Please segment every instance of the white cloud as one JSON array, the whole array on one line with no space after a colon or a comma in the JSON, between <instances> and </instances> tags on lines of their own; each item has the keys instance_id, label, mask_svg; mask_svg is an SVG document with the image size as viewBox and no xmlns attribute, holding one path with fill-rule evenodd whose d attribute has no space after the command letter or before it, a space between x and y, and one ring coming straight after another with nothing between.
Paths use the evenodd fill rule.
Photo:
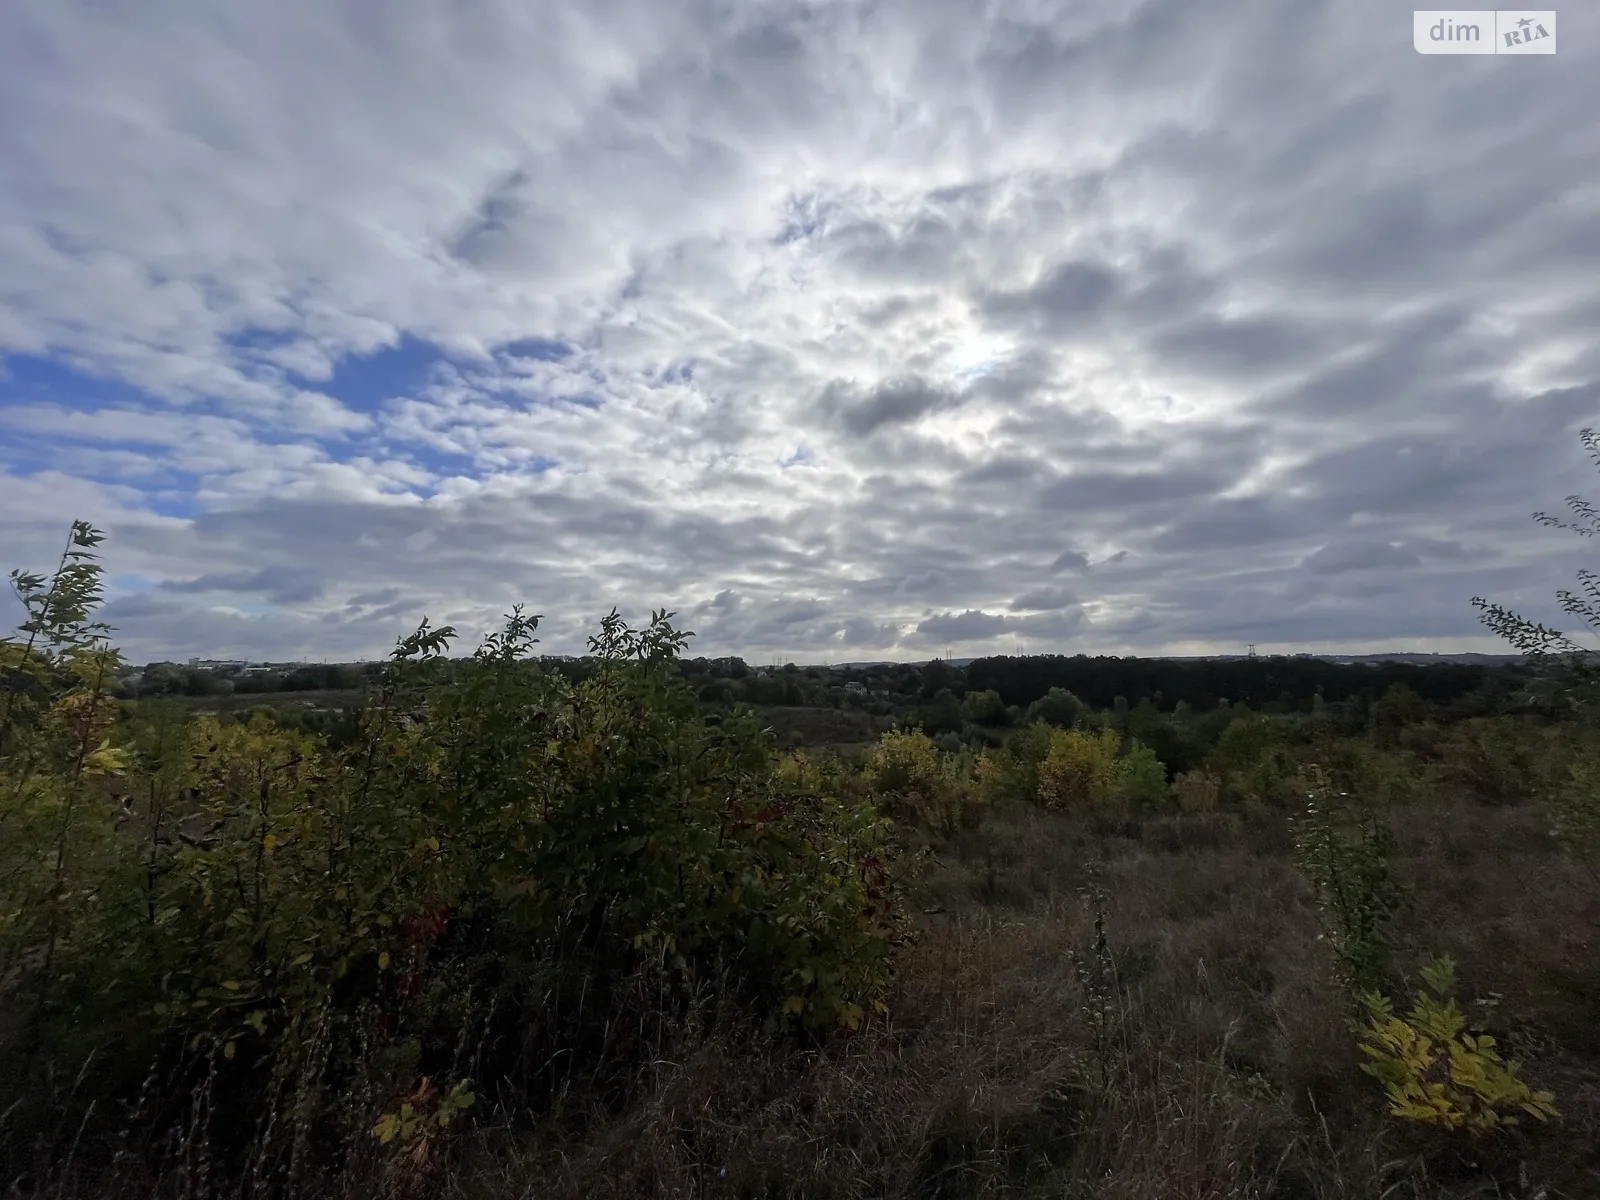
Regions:
<instances>
[{"instance_id":1,"label":"white cloud","mask_svg":"<svg viewBox=\"0 0 1600 1200\"><path fill-rule=\"evenodd\" d=\"M517 598L550 615L547 646L567 649L609 604L690 612L706 652L921 652L938 629L983 648L1155 649L1177 646L1479 638L1468 596L1542 597L1564 582L1572 551L1523 519L1588 482L1571 432L1596 410L1600 152L1580 55L1526 61L1421 59L1383 29L1403 16L1372 0L1335 7L1241 0L979 7L954 0L538 3L396 1L377 18L342 0L115 6L60 0L0 14L0 160L0 355L14 356L0 386L0 548L15 565L44 566L73 516L108 527L107 561L121 577L231 584L233 616L200 608L201 592L152 588L111 605L131 653L382 653L413 611L489 624ZM1578 9L1563 18L1570 46L1600 24ZM320 586L267 588L267 568Z\"/></svg>"}]
</instances>

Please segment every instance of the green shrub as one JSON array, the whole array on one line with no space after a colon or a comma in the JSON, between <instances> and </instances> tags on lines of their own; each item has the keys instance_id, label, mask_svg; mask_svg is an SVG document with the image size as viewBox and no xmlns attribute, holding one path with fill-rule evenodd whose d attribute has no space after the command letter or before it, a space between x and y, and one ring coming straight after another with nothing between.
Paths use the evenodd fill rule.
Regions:
<instances>
[{"instance_id":1,"label":"green shrub","mask_svg":"<svg viewBox=\"0 0 1600 1200\"><path fill-rule=\"evenodd\" d=\"M1115 731L1107 729L1095 736L1081 730L1058 730L1051 735L1048 752L1038 768L1038 799L1046 808L1068 808L1082 810L1104 809L1117 798L1117 754L1119 738Z\"/></svg>"},{"instance_id":2,"label":"green shrub","mask_svg":"<svg viewBox=\"0 0 1600 1200\"><path fill-rule=\"evenodd\" d=\"M1442 746L1441 778L1444 785L1486 804L1501 806L1523 803L1531 799L1537 764L1531 732L1524 722L1510 716L1464 720L1454 727Z\"/></svg>"},{"instance_id":3,"label":"green shrub","mask_svg":"<svg viewBox=\"0 0 1600 1200\"><path fill-rule=\"evenodd\" d=\"M1386 826L1374 814L1348 810L1348 794L1333 790L1322 768L1314 766L1307 771L1313 785L1307 796L1304 817L1296 822L1295 845L1297 864L1314 889L1342 978L1354 994L1380 987L1385 980L1390 950L1389 925L1399 905L1400 893L1388 870L1394 842Z\"/></svg>"},{"instance_id":4,"label":"green shrub","mask_svg":"<svg viewBox=\"0 0 1600 1200\"><path fill-rule=\"evenodd\" d=\"M1493 1037L1468 1033L1466 1018L1454 998L1454 962L1441 956L1420 971L1424 985L1406 1018L1395 1016L1391 1000L1374 991L1362 997L1367 1013L1361 1049L1370 1059L1361 1069L1382 1082L1390 1102L1390 1112L1399 1119L1478 1135L1519 1125L1518 1112L1542 1122L1558 1117L1552 1092L1534 1090L1519 1077L1520 1064L1501 1058Z\"/></svg>"},{"instance_id":5,"label":"green shrub","mask_svg":"<svg viewBox=\"0 0 1600 1200\"><path fill-rule=\"evenodd\" d=\"M1072 729L1085 709L1085 705L1071 692L1061 687L1051 687L1045 695L1031 704L1026 711L1025 719L1030 725L1041 722L1063 729Z\"/></svg>"},{"instance_id":6,"label":"green shrub","mask_svg":"<svg viewBox=\"0 0 1600 1200\"><path fill-rule=\"evenodd\" d=\"M747 712L707 719L675 661L686 639L661 611L640 631L610 613L589 645L594 669L572 680L531 655L537 621L517 608L468 661L443 659L454 631L421 626L395 649L383 686L359 715L350 744L336 747L259 714L241 723L206 717L184 724L159 711L121 724L105 691L118 659L87 615L98 597L97 532L79 523L51 588L36 576L12 576L30 614L21 640L0 640L0 833L0 1001L11 1014L0 1038L0 1111L37 1087L41 1071L79 1077L80 1116L116 1110L160 1062L177 1063L161 1080L181 1097L210 1070L229 1072L228 1087L205 1091L239 1131L255 1130L274 1079L292 1077L332 1105L393 1048L393 1062L448 1066L492 1025L559 1056L602 1044L624 981L650 969L663 979L663 1002L716 975L776 1024L855 1027L885 1000L891 948L900 933L889 825L869 803L775 766L762 726ZM433 1073L456 1106L464 1082ZM395 1097L419 1086L398 1076L385 1085ZM162 1108L167 1120L188 1120L178 1101Z\"/></svg>"},{"instance_id":7,"label":"green shrub","mask_svg":"<svg viewBox=\"0 0 1600 1200\"><path fill-rule=\"evenodd\" d=\"M1550 790L1553 830L1565 849L1575 858L1592 870L1600 871L1600 740L1586 724L1578 733L1578 744L1566 764L1564 774Z\"/></svg>"},{"instance_id":8,"label":"green shrub","mask_svg":"<svg viewBox=\"0 0 1600 1200\"><path fill-rule=\"evenodd\" d=\"M864 778L869 788L899 814L945 836L978 821L980 805L979 758L958 741L948 751L920 731L886 732L864 758Z\"/></svg>"},{"instance_id":9,"label":"green shrub","mask_svg":"<svg viewBox=\"0 0 1600 1200\"><path fill-rule=\"evenodd\" d=\"M1220 778L1223 787L1233 800L1246 803L1285 804L1293 795L1294 759L1289 749L1288 727L1284 719L1260 714L1247 714L1233 718L1206 759L1208 768Z\"/></svg>"},{"instance_id":10,"label":"green shrub","mask_svg":"<svg viewBox=\"0 0 1600 1200\"><path fill-rule=\"evenodd\" d=\"M976 786L986 803L1033 802L1037 798L1038 768L1050 749L1051 727L1042 723L1034 723L1017 730L1008 738L1000 749L983 755L976 773Z\"/></svg>"},{"instance_id":11,"label":"green shrub","mask_svg":"<svg viewBox=\"0 0 1600 1200\"><path fill-rule=\"evenodd\" d=\"M1136 810L1157 811L1165 807L1169 799L1169 787L1164 766L1153 750L1134 739L1117 765L1117 791L1122 800Z\"/></svg>"}]
</instances>

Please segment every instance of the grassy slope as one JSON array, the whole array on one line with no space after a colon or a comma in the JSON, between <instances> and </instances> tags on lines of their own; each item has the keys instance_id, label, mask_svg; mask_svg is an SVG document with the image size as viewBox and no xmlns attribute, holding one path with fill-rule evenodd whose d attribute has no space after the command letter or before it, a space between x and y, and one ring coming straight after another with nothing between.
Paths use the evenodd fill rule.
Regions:
<instances>
[{"instance_id":1,"label":"grassy slope","mask_svg":"<svg viewBox=\"0 0 1600 1200\"><path fill-rule=\"evenodd\" d=\"M1318 918L1289 858L1289 831L1281 811L1173 816L1108 830L1029 809L1013 809L944 846L913 897L922 936L903 961L891 1021L817 1054L776 1047L724 1020L666 1047L624 1113L569 1112L534 1136L486 1133L450 1181L455 1194L479 1196L1275 1197L1600 1196L1599 892L1552 844L1536 810L1459 807L1397 810L1397 872L1412 894L1399 931L1403 966L1442 950L1458 957L1463 997L1502 996L1496 1030L1532 1079L1555 1090L1565 1121L1459 1161L1387 1118L1376 1083L1357 1071L1360 1058L1318 937ZM1077 893L1095 871L1109 896L1108 932L1122 991L1109 1055L1096 1056L1069 950L1087 946L1092 917ZM1426 1151L1432 1168L1391 1166ZM1551 1190L1519 1189L1519 1172Z\"/></svg>"}]
</instances>

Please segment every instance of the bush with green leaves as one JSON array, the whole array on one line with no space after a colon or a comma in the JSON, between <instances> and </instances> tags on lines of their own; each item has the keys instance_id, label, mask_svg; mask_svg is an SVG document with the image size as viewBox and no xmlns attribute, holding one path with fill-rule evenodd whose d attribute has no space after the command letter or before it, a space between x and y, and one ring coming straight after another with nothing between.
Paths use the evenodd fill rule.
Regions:
<instances>
[{"instance_id":1,"label":"bush with green leaves","mask_svg":"<svg viewBox=\"0 0 1600 1200\"><path fill-rule=\"evenodd\" d=\"M1221 779L1224 790L1234 800L1249 803L1284 804L1293 796L1296 764L1291 748L1291 724L1283 718L1260 714L1247 714L1234 717L1206 758L1206 767Z\"/></svg>"},{"instance_id":2,"label":"bush with green leaves","mask_svg":"<svg viewBox=\"0 0 1600 1200\"><path fill-rule=\"evenodd\" d=\"M98 532L79 522L55 579L12 575L29 615L20 639L0 640L0 1001L10 1013L0 1044L0 1110L39 1083L38 1071L81 1073L81 1095L105 1111L130 1094L158 1060L179 1063L164 1079L179 1097L206 1071L231 1073L227 1095L244 1127L285 1063L333 1097L362 1069L355 1046L411 1045L410 1060L452 1089L461 1045L491 1027L525 1044L596 1037L621 983L649 967L681 995L698 980L723 979L776 1024L853 1027L884 1003L892 946L900 935L890 824L866 801L776 771L767 735L747 711L706 718L675 660L687 638L661 611L640 631L610 613L589 645L594 669L573 680L532 656L538 619L517 608L468 661L445 658L454 630L423 625L400 642L349 743L338 747L260 716L239 723L160 711L121 726L106 687L119 663L102 626L87 620L99 594Z\"/></svg>"},{"instance_id":3,"label":"bush with green leaves","mask_svg":"<svg viewBox=\"0 0 1600 1200\"><path fill-rule=\"evenodd\" d=\"M1113 729L1103 729L1096 735L1083 730L1058 730L1051 735L1048 751L1038 768L1038 801L1047 808L1093 811L1111 806L1117 799L1119 736Z\"/></svg>"},{"instance_id":4,"label":"bush with green leaves","mask_svg":"<svg viewBox=\"0 0 1600 1200\"><path fill-rule=\"evenodd\" d=\"M1442 740L1440 762L1435 770L1441 785L1486 804L1504 806L1523 803L1532 799L1538 764L1535 745L1527 723L1517 718L1502 716L1489 718L1475 718L1458 722Z\"/></svg>"},{"instance_id":5,"label":"bush with green leaves","mask_svg":"<svg viewBox=\"0 0 1600 1200\"><path fill-rule=\"evenodd\" d=\"M1136 811L1155 812L1167 807L1170 795L1165 766L1153 750L1134 738L1117 764L1116 777L1116 788L1121 801Z\"/></svg>"},{"instance_id":6,"label":"bush with green leaves","mask_svg":"<svg viewBox=\"0 0 1600 1200\"><path fill-rule=\"evenodd\" d=\"M933 740L920 730L898 730L885 733L863 759L864 776L869 788L900 815L946 837L979 819L979 758L958 741L948 746Z\"/></svg>"},{"instance_id":7,"label":"bush with green leaves","mask_svg":"<svg viewBox=\"0 0 1600 1200\"><path fill-rule=\"evenodd\" d=\"M1008 719L1006 707L998 692L992 689L977 691L969 691L963 699L963 708L967 720L979 726L1000 726L1006 724Z\"/></svg>"},{"instance_id":8,"label":"bush with green leaves","mask_svg":"<svg viewBox=\"0 0 1600 1200\"><path fill-rule=\"evenodd\" d=\"M1026 710L1026 721L1030 724L1041 722L1063 729L1072 729L1086 708L1083 702L1069 690L1059 687L1051 687L1045 695L1032 703Z\"/></svg>"},{"instance_id":9,"label":"bush with green leaves","mask_svg":"<svg viewBox=\"0 0 1600 1200\"><path fill-rule=\"evenodd\" d=\"M1596 799L1595 784L1600 778L1600 719L1600 668L1594 654L1564 633L1524 617L1481 596L1472 599L1483 623L1527 657L1533 667L1533 679L1525 696L1547 710L1576 717L1580 747L1573 757L1569 775L1550 790L1557 834L1569 850L1591 865L1600 863L1600 800ZM1577 572L1580 590L1561 589L1555 594L1564 612L1582 622L1591 634L1600 633L1600 574L1583 568ZM1600 533L1600 511L1579 494L1565 498L1573 520L1564 520L1539 511L1532 516L1539 524L1572 532L1589 539ZM1594 464L1600 468L1600 433L1585 427L1580 437Z\"/></svg>"},{"instance_id":10,"label":"bush with green leaves","mask_svg":"<svg viewBox=\"0 0 1600 1200\"><path fill-rule=\"evenodd\" d=\"M1324 919L1325 935L1333 950L1340 975L1354 995L1380 987L1387 981L1390 948L1390 924L1400 904L1400 892L1388 867L1394 839L1378 815L1354 808L1348 793L1334 789L1322 767L1314 765L1306 772L1311 782L1303 816L1295 822L1295 849L1297 864L1312 887Z\"/></svg>"},{"instance_id":11,"label":"bush with green leaves","mask_svg":"<svg viewBox=\"0 0 1600 1200\"><path fill-rule=\"evenodd\" d=\"M1037 797L1039 765L1048 753L1052 731L1050 726L1040 721L1015 730L1000 749L985 753L980 760L976 773L976 785L984 800L992 804L1001 803L1034 802Z\"/></svg>"},{"instance_id":12,"label":"bush with green leaves","mask_svg":"<svg viewBox=\"0 0 1600 1200\"><path fill-rule=\"evenodd\" d=\"M1553 831L1567 852L1594 873L1600 874L1600 733L1587 722L1572 734L1573 748L1562 764L1564 768L1548 791Z\"/></svg>"},{"instance_id":13,"label":"bush with green leaves","mask_svg":"<svg viewBox=\"0 0 1600 1200\"><path fill-rule=\"evenodd\" d=\"M1454 961L1443 955L1420 969L1423 987L1406 1017L1396 1015L1391 1000L1376 991L1361 996L1367 1015L1360 1048L1368 1059L1361 1069L1384 1084L1392 1116L1421 1125L1481 1135L1517 1126L1524 1115L1544 1123L1558 1117L1552 1092L1532 1089L1520 1076L1520 1063L1502 1057L1492 1036L1470 1032L1466 1017L1455 998Z\"/></svg>"}]
</instances>

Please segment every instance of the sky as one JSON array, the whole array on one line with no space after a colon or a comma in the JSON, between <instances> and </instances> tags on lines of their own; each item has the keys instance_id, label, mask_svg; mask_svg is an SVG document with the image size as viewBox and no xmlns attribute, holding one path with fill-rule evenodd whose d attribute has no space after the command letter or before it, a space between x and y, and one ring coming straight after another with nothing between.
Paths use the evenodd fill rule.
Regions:
<instances>
[{"instance_id":1,"label":"sky","mask_svg":"<svg viewBox=\"0 0 1600 1200\"><path fill-rule=\"evenodd\" d=\"M457 627L466 653L519 602L538 615L544 652L576 653L613 605L636 624L667 608L697 653L801 663L999 653L1173 654L1503 649L1469 603L1481 594L1566 628L1554 599L1593 546L1530 518L1600 484L1577 431L1600 420L1600 9L1560 8L1556 55L1418 55L1410 8L1379 0L263 0L53 0L0 7L0 569L50 570L74 518L105 530L106 619L127 657L381 658L423 618Z\"/></svg>"}]
</instances>

